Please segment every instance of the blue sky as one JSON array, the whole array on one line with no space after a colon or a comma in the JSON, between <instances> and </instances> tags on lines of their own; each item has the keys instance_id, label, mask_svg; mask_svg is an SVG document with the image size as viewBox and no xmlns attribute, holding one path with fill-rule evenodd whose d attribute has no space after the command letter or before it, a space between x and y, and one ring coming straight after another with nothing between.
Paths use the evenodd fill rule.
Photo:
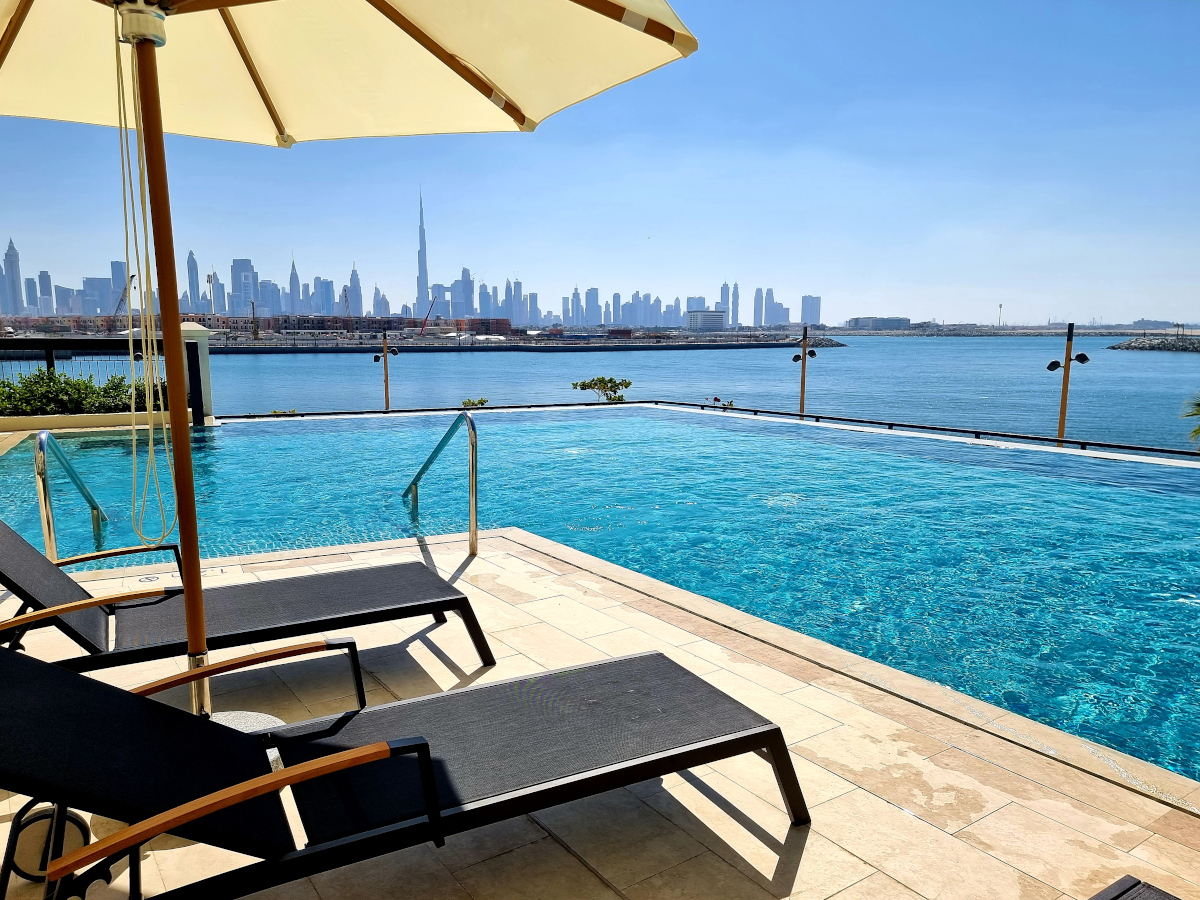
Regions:
<instances>
[{"instance_id":1,"label":"blue sky","mask_svg":"<svg viewBox=\"0 0 1200 900\"><path fill-rule=\"evenodd\" d=\"M994 321L1001 302L1006 322L1129 320L1139 317L1200 319L1200 4L1189 0L890 0L678 1L674 7L701 41L697 54L548 119L535 133L346 141L298 146L288 151L182 138L167 139L177 246L228 280L230 258L249 255L262 276L285 281L293 252L303 281L318 275L343 283L355 261L367 289L377 282L396 308L415 294L416 201L424 190L432 280L450 282L465 265L490 284L519 275L550 309L573 287L599 286L602 297L646 289L668 300L699 293L715 300L722 280L739 281L744 297L767 285L798 315L801 293L822 294L826 323L874 313L962 321ZM57 283L77 286L83 274L105 274L122 241L115 133L92 127L1 118L0 237L16 239L26 276L48 268Z\"/></svg>"}]
</instances>

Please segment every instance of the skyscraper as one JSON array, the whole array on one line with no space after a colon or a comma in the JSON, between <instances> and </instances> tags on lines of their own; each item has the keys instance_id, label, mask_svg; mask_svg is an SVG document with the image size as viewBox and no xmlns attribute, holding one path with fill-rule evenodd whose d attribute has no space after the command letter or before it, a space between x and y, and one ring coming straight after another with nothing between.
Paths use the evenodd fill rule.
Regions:
<instances>
[{"instance_id":1,"label":"skyscraper","mask_svg":"<svg viewBox=\"0 0 1200 900\"><path fill-rule=\"evenodd\" d=\"M717 310L730 310L730 288L727 282L721 286L720 299L716 306Z\"/></svg>"},{"instance_id":2,"label":"skyscraper","mask_svg":"<svg viewBox=\"0 0 1200 900\"><path fill-rule=\"evenodd\" d=\"M622 323L621 301L621 297L620 293L614 293L612 300L612 324L618 324Z\"/></svg>"},{"instance_id":3,"label":"skyscraper","mask_svg":"<svg viewBox=\"0 0 1200 900\"><path fill-rule=\"evenodd\" d=\"M52 281L48 271L42 270L39 274L39 314L43 316L50 316L54 315L54 307Z\"/></svg>"},{"instance_id":4,"label":"skyscraper","mask_svg":"<svg viewBox=\"0 0 1200 900\"><path fill-rule=\"evenodd\" d=\"M484 318L492 318L491 305L491 294L485 282L480 282L478 293L479 317Z\"/></svg>"},{"instance_id":5,"label":"skyscraper","mask_svg":"<svg viewBox=\"0 0 1200 900\"><path fill-rule=\"evenodd\" d=\"M37 282L33 277L24 278L25 298L25 303L28 309L27 315L38 315L38 299Z\"/></svg>"},{"instance_id":6,"label":"skyscraper","mask_svg":"<svg viewBox=\"0 0 1200 900\"><path fill-rule=\"evenodd\" d=\"M418 261L417 290L415 305L414 317L424 317L430 306L430 291L428 275L426 238L423 214L423 194L420 199L419 238Z\"/></svg>"},{"instance_id":7,"label":"skyscraper","mask_svg":"<svg viewBox=\"0 0 1200 900\"><path fill-rule=\"evenodd\" d=\"M538 302L538 294L535 292L530 292L526 298L526 304L529 324L537 326L541 323L542 316Z\"/></svg>"},{"instance_id":8,"label":"skyscraper","mask_svg":"<svg viewBox=\"0 0 1200 900\"><path fill-rule=\"evenodd\" d=\"M585 295L585 309L584 311L585 323L588 327L595 327L603 324L598 289L593 287L586 290Z\"/></svg>"},{"instance_id":9,"label":"skyscraper","mask_svg":"<svg viewBox=\"0 0 1200 900\"><path fill-rule=\"evenodd\" d=\"M573 291L571 298L571 324L575 326L580 326L584 324L583 306L580 294L577 287Z\"/></svg>"},{"instance_id":10,"label":"skyscraper","mask_svg":"<svg viewBox=\"0 0 1200 900\"><path fill-rule=\"evenodd\" d=\"M451 284L451 318L458 319L464 319L474 314L474 281L468 268L464 267L461 271L461 278Z\"/></svg>"},{"instance_id":11,"label":"skyscraper","mask_svg":"<svg viewBox=\"0 0 1200 900\"><path fill-rule=\"evenodd\" d=\"M217 275L214 270L210 276L212 280L210 301L211 305L211 311L216 315L225 315L227 312L227 304L225 286L221 283Z\"/></svg>"},{"instance_id":12,"label":"skyscraper","mask_svg":"<svg viewBox=\"0 0 1200 900\"><path fill-rule=\"evenodd\" d=\"M198 271L198 266L193 252L189 251L187 262L188 286L188 295L194 312L201 312L200 302L201 292ZM118 290L123 289L123 284L119 288L117 283L114 281L114 288Z\"/></svg>"},{"instance_id":13,"label":"skyscraper","mask_svg":"<svg viewBox=\"0 0 1200 900\"><path fill-rule=\"evenodd\" d=\"M732 289L730 324L733 327L738 327L740 323L739 314L739 290L737 282L735 282Z\"/></svg>"},{"instance_id":14,"label":"skyscraper","mask_svg":"<svg viewBox=\"0 0 1200 900\"><path fill-rule=\"evenodd\" d=\"M565 295L562 299L562 324L565 326L571 324L570 315L570 298Z\"/></svg>"},{"instance_id":15,"label":"skyscraper","mask_svg":"<svg viewBox=\"0 0 1200 900\"><path fill-rule=\"evenodd\" d=\"M249 259L233 259L231 266L231 281L229 289L230 294L228 314L232 316L244 317L251 315L251 302L258 302L258 275Z\"/></svg>"},{"instance_id":16,"label":"skyscraper","mask_svg":"<svg viewBox=\"0 0 1200 900\"><path fill-rule=\"evenodd\" d=\"M523 283L518 279L513 282L513 299L511 320L513 324L526 324L528 320L523 293Z\"/></svg>"},{"instance_id":17,"label":"skyscraper","mask_svg":"<svg viewBox=\"0 0 1200 900\"><path fill-rule=\"evenodd\" d=\"M754 327L762 327L763 323L764 301L763 292L762 288L757 288L754 297Z\"/></svg>"},{"instance_id":18,"label":"skyscraper","mask_svg":"<svg viewBox=\"0 0 1200 900\"><path fill-rule=\"evenodd\" d=\"M513 288L511 280L506 279L505 293L503 304L501 308L501 317L509 319L511 323L516 324L513 305Z\"/></svg>"},{"instance_id":19,"label":"skyscraper","mask_svg":"<svg viewBox=\"0 0 1200 900\"><path fill-rule=\"evenodd\" d=\"M821 322L821 296L803 295L801 303L801 312L800 323L807 325L819 325Z\"/></svg>"},{"instance_id":20,"label":"skyscraper","mask_svg":"<svg viewBox=\"0 0 1200 900\"><path fill-rule=\"evenodd\" d=\"M4 255L4 270L6 293L6 307L3 312L10 315L23 315L22 282L20 274L19 254L11 237Z\"/></svg>"},{"instance_id":21,"label":"skyscraper","mask_svg":"<svg viewBox=\"0 0 1200 900\"><path fill-rule=\"evenodd\" d=\"M297 270L293 258L289 279L289 303L286 312L297 313L307 311L301 291Z\"/></svg>"},{"instance_id":22,"label":"skyscraper","mask_svg":"<svg viewBox=\"0 0 1200 900\"><path fill-rule=\"evenodd\" d=\"M112 313L112 282L110 278L102 278L84 277L83 282L83 303L82 314L90 316L108 315Z\"/></svg>"},{"instance_id":23,"label":"skyscraper","mask_svg":"<svg viewBox=\"0 0 1200 900\"><path fill-rule=\"evenodd\" d=\"M359 275L354 264L352 264L352 268L348 293L348 315L355 317L361 317L363 314L363 299L361 285Z\"/></svg>"},{"instance_id":24,"label":"skyscraper","mask_svg":"<svg viewBox=\"0 0 1200 900\"><path fill-rule=\"evenodd\" d=\"M104 309L106 313L114 312L117 304L122 294L127 288L127 263L123 260L112 260L110 264L111 281L112 289L111 306Z\"/></svg>"},{"instance_id":25,"label":"skyscraper","mask_svg":"<svg viewBox=\"0 0 1200 900\"><path fill-rule=\"evenodd\" d=\"M391 315L390 305L387 300L386 295L383 295L376 284L374 291L373 302L372 306L373 312L376 317L387 317Z\"/></svg>"}]
</instances>

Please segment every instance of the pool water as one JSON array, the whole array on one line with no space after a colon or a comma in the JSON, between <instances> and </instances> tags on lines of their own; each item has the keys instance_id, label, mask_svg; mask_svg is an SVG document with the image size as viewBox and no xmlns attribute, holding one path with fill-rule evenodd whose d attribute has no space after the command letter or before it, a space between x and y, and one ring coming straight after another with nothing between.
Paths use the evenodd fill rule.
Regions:
<instances>
[{"instance_id":1,"label":"pool water","mask_svg":"<svg viewBox=\"0 0 1200 900\"><path fill-rule=\"evenodd\" d=\"M1200 778L1200 712L1193 666L1200 644L1200 470L1163 466L664 410L631 408L589 411L479 414L480 526L520 527L1187 775ZM202 550L205 557L396 538L415 533L400 493L451 420L444 416L233 423L196 435L194 447ZM62 443L111 516L106 545L131 544L128 436L63 437ZM429 534L466 530L466 441L460 435L422 482L420 527ZM0 517L41 546L29 440L0 457ZM91 522L63 476L55 474L60 553L91 550Z\"/></svg>"}]
</instances>

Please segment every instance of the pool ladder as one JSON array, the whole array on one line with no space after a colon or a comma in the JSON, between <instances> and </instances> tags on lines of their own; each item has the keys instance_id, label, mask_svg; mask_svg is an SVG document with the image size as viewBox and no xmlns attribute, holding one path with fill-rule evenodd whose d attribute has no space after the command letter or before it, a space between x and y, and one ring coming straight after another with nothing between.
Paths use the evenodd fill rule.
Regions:
<instances>
[{"instance_id":1,"label":"pool ladder","mask_svg":"<svg viewBox=\"0 0 1200 900\"><path fill-rule=\"evenodd\" d=\"M478 553L477 518L477 432L474 420L470 413L462 412L456 418L403 493L402 497L410 503L410 514L415 524L418 520L419 512L419 482L450 442L465 422L468 432L468 474L469 496L469 555L474 556Z\"/></svg>"},{"instance_id":2,"label":"pool ladder","mask_svg":"<svg viewBox=\"0 0 1200 900\"><path fill-rule=\"evenodd\" d=\"M46 556L52 561L58 560L54 519L47 467L47 450L57 460L90 508L96 549L102 549L102 523L108 521L108 517L78 472L68 459L60 445L48 430L42 430L37 433L34 450L34 464L41 520Z\"/></svg>"}]
</instances>

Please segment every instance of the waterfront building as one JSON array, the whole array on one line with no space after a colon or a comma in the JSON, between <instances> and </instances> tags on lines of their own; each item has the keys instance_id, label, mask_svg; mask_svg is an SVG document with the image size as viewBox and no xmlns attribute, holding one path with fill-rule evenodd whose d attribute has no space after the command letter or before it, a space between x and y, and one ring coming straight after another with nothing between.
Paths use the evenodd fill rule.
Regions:
<instances>
[{"instance_id":1,"label":"waterfront building","mask_svg":"<svg viewBox=\"0 0 1200 900\"><path fill-rule=\"evenodd\" d=\"M585 296L585 306L584 311L585 325L589 327L597 327L603 324L601 310L599 300L599 293L598 288L592 288L586 289Z\"/></svg>"},{"instance_id":2,"label":"waterfront building","mask_svg":"<svg viewBox=\"0 0 1200 900\"><path fill-rule=\"evenodd\" d=\"M891 330L909 330L911 322L909 318L905 317L853 317L848 320L847 327L856 330L890 331Z\"/></svg>"},{"instance_id":3,"label":"waterfront building","mask_svg":"<svg viewBox=\"0 0 1200 900\"><path fill-rule=\"evenodd\" d=\"M429 309L431 300L428 275L426 237L423 214L423 195L420 199L418 263L417 290L415 303L416 311L420 311L421 315L425 316L425 311Z\"/></svg>"},{"instance_id":4,"label":"waterfront building","mask_svg":"<svg viewBox=\"0 0 1200 900\"><path fill-rule=\"evenodd\" d=\"M19 254L11 237L4 255L4 272L5 296L1 299L4 303L3 313L9 315L23 315L22 282L20 273Z\"/></svg>"},{"instance_id":5,"label":"waterfront building","mask_svg":"<svg viewBox=\"0 0 1200 900\"><path fill-rule=\"evenodd\" d=\"M739 288L737 282L735 282L732 289L731 301L730 322L731 326L736 328L740 325L739 310Z\"/></svg>"},{"instance_id":6,"label":"waterfront building","mask_svg":"<svg viewBox=\"0 0 1200 900\"><path fill-rule=\"evenodd\" d=\"M801 303L801 312L800 323L804 325L817 325L821 324L821 296L803 295Z\"/></svg>"},{"instance_id":7,"label":"waterfront building","mask_svg":"<svg viewBox=\"0 0 1200 900\"><path fill-rule=\"evenodd\" d=\"M724 310L710 310L702 308L699 309L689 309L686 314L685 328L690 331L705 332L726 330L727 324L728 311Z\"/></svg>"},{"instance_id":8,"label":"waterfront building","mask_svg":"<svg viewBox=\"0 0 1200 900\"><path fill-rule=\"evenodd\" d=\"M187 292L191 303L196 308L190 311L199 313L207 311L199 308L199 299L201 294L197 262L193 251L189 250L186 266L187 270L188 287ZM113 285L118 292L124 290L124 283L114 278ZM117 294L119 300L120 293Z\"/></svg>"}]
</instances>

